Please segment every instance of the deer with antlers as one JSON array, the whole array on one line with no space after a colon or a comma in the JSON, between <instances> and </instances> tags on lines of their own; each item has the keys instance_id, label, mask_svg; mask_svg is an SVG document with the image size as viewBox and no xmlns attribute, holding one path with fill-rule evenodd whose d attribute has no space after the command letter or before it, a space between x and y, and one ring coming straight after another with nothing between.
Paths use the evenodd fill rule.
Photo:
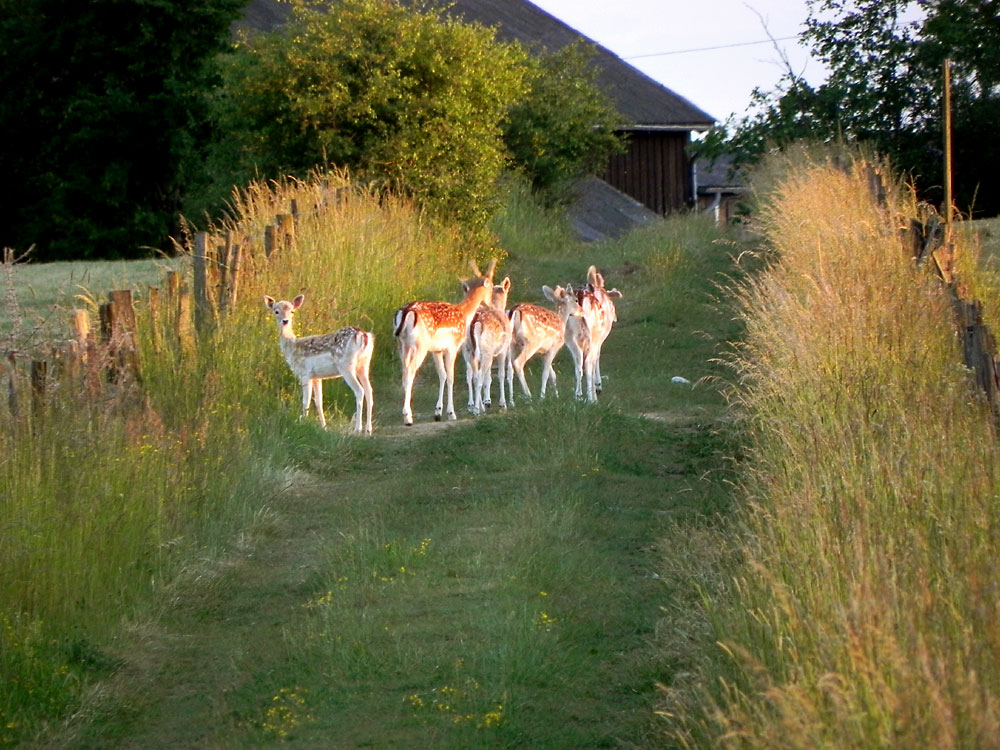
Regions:
<instances>
[{"instance_id":1,"label":"deer with antlers","mask_svg":"<svg viewBox=\"0 0 1000 750\"><path fill-rule=\"evenodd\" d=\"M613 325L618 319L613 299L622 298L622 293L617 289L605 290L604 278L593 264L588 269L587 283L576 292L578 301L593 332L592 340L593 348L591 355L593 362L593 373L596 395L601 393L603 380L600 368L600 360L602 348L611 331Z\"/></svg>"},{"instance_id":2,"label":"deer with antlers","mask_svg":"<svg viewBox=\"0 0 1000 750\"><path fill-rule=\"evenodd\" d=\"M491 398L493 362L497 360L500 386L499 401L501 409L507 407L505 388L511 337L511 323L506 314L506 307L511 285L510 277L505 277L501 284L493 286L491 307L481 306L474 314L463 347L469 393L468 410L475 416L490 408Z\"/></svg>"},{"instance_id":3,"label":"deer with antlers","mask_svg":"<svg viewBox=\"0 0 1000 750\"><path fill-rule=\"evenodd\" d=\"M293 317L306 299L301 293L291 301L276 301L271 296L264 295L265 306L275 315L278 328L280 349L293 374L298 378L302 388L302 417L307 415L311 402L314 402L321 426L326 427L323 405L322 380L341 376L355 394L356 408L354 419L356 432L372 433L373 405L373 392L369 377L370 364L375 340L371 333L354 327L344 327L333 333L297 338L293 331ZM367 418L363 420L364 405L367 404Z\"/></svg>"},{"instance_id":4,"label":"deer with antlers","mask_svg":"<svg viewBox=\"0 0 1000 750\"><path fill-rule=\"evenodd\" d=\"M486 274L482 274L475 263L470 264L475 277L461 282L466 295L460 303L417 301L409 303L396 311L394 318L394 334L398 343L403 372L402 379L404 393L403 420L408 427L413 424L411 401L413 381L427 354L433 354L439 378L439 394L435 410L435 420L440 421L442 417L444 394L447 387L447 419L456 420L453 399L454 371L455 359L467 335L470 323L481 304L490 304L493 290L493 275L496 264L495 258L490 263Z\"/></svg>"}]
</instances>

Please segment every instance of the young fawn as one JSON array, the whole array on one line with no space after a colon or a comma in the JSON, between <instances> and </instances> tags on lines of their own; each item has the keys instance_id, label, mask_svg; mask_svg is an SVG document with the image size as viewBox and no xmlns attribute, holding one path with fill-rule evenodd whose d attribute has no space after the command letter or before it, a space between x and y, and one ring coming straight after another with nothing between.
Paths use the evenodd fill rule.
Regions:
<instances>
[{"instance_id":1,"label":"young fawn","mask_svg":"<svg viewBox=\"0 0 1000 750\"><path fill-rule=\"evenodd\" d=\"M302 416L307 415L311 401L314 401L321 426L327 428L323 408L322 379L342 377L356 396L355 431L362 432L364 403L367 403L367 418L364 422L364 432L372 434L373 393L369 377L369 372L374 343L373 334L354 327L344 327L334 333L297 338L293 331L293 317L304 302L304 295L298 295L291 301L277 301L266 294L264 299L267 309L274 313L279 333L279 344L286 361L302 386Z\"/></svg>"},{"instance_id":2,"label":"young fawn","mask_svg":"<svg viewBox=\"0 0 1000 750\"><path fill-rule=\"evenodd\" d=\"M490 408L493 362L497 360L500 385L499 403L501 408L507 408L505 386L511 336L511 324L505 312L511 284L509 277L505 277L501 284L493 286L491 307L481 306L476 312L470 324L468 333L463 344L463 354L465 359L469 399L468 408L471 414L477 415Z\"/></svg>"},{"instance_id":3,"label":"young fawn","mask_svg":"<svg viewBox=\"0 0 1000 750\"><path fill-rule=\"evenodd\" d=\"M475 263L471 264L475 277L462 282L466 297L459 303L417 301L409 303L396 311L394 318L394 333L399 345L399 353L402 364L402 381L404 393L403 420L408 427L413 424L411 401L413 381L427 354L433 354L439 378L439 394L435 409L434 420L441 421L444 404L444 394L447 387L447 419L457 420L454 408L453 393L455 359L466 337L470 323L480 305L490 303L493 289L493 275L497 261L493 259L486 274L482 274Z\"/></svg>"},{"instance_id":4,"label":"young fawn","mask_svg":"<svg viewBox=\"0 0 1000 750\"><path fill-rule=\"evenodd\" d=\"M583 382L586 381L586 397L589 402L596 402L596 392L594 368L595 364L595 355L599 349L597 341L598 332L590 323L584 309L570 284L565 289L558 285L554 290L547 286L543 287L544 295L556 304L559 316L563 322L565 344L573 358L575 370L575 394L578 399L584 397Z\"/></svg>"},{"instance_id":5,"label":"young fawn","mask_svg":"<svg viewBox=\"0 0 1000 750\"><path fill-rule=\"evenodd\" d=\"M622 297L622 293L617 289L606 290L603 277L598 271L595 265L588 268L587 284L577 291L577 298L594 333L593 341L595 349L592 354L596 395L602 392L602 377L600 367L600 358L603 345L610 333L617 316L614 299Z\"/></svg>"},{"instance_id":6,"label":"young fawn","mask_svg":"<svg viewBox=\"0 0 1000 750\"><path fill-rule=\"evenodd\" d=\"M524 394L530 398L531 394L523 372L527 362L538 353L543 354L543 368L541 382L541 398L545 396L547 383L551 381L552 386L557 396L556 375L551 363L564 344L564 321L555 311L530 303L519 303L512 308L510 314L512 342L507 377L512 384L514 372L519 379Z\"/></svg>"}]
</instances>

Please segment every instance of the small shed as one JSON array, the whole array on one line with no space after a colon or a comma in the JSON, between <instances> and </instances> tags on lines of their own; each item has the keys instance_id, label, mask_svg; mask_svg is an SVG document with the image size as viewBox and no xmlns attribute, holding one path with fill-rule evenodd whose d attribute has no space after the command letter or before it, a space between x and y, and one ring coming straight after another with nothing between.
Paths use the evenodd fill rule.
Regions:
<instances>
[{"instance_id":1,"label":"small shed","mask_svg":"<svg viewBox=\"0 0 1000 750\"><path fill-rule=\"evenodd\" d=\"M711 213L717 224L728 224L736 218L740 202L745 198L747 188L738 170L734 168L732 158L727 154L712 160L701 158L697 159L695 165L695 180L698 210L703 213Z\"/></svg>"}]
</instances>

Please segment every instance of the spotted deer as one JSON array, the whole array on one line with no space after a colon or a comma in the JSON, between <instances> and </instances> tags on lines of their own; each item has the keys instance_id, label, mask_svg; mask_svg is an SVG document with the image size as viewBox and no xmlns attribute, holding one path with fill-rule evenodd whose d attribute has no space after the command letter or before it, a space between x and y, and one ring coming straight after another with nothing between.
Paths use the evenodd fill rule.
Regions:
<instances>
[{"instance_id":1,"label":"spotted deer","mask_svg":"<svg viewBox=\"0 0 1000 750\"><path fill-rule=\"evenodd\" d=\"M482 274L475 263L471 264L474 277L462 282L466 297L459 303L419 301L411 302L397 310L394 317L394 334L397 340L402 367L402 381L404 394L403 421L408 426L413 424L411 401L413 381L427 354L433 354L439 378L439 394L435 410L435 420L441 421L444 404L444 394L447 386L447 419L456 420L453 398L454 372L455 359L466 337L470 323L480 305L490 303L493 289L493 274L497 262L493 259L486 274Z\"/></svg>"},{"instance_id":2,"label":"spotted deer","mask_svg":"<svg viewBox=\"0 0 1000 750\"><path fill-rule=\"evenodd\" d=\"M622 298L622 293L617 289L606 290L603 277L592 264L588 270L586 285L577 290L577 299L582 308L594 333L593 340L596 348L592 354L596 395L602 393L602 378L600 367L600 360L602 348L610 333L613 325L618 319L613 299Z\"/></svg>"},{"instance_id":3,"label":"spotted deer","mask_svg":"<svg viewBox=\"0 0 1000 750\"><path fill-rule=\"evenodd\" d=\"M559 317L563 321L565 345L570 352L574 362L575 376L575 394L578 399L584 397L584 381L586 385L586 399L590 402L597 401L594 371L598 332L592 326L584 309L571 285L565 288L558 286L553 289L547 286L542 287L544 295L556 304Z\"/></svg>"},{"instance_id":4,"label":"spotted deer","mask_svg":"<svg viewBox=\"0 0 1000 750\"><path fill-rule=\"evenodd\" d=\"M500 387L499 398L500 407L505 409L507 405L505 388L511 337L511 324L505 312L511 284L509 277L505 277L501 284L493 286L491 306L480 306L473 317L463 347L469 393L468 409L471 414L477 415L490 408L493 364L497 360Z\"/></svg>"},{"instance_id":5,"label":"spotted deer","mask_svg":"<svg viewBox=\"0 0 1000 750\"><path fill-rule=\"evenodd\" d=\"M555 372L552 366L552 362L564 344L564 322L557 312L531 303L519 303L512 308L509 316L511 323L512 342L507 377L512 389L513 374L517 375L524 394L531 399L531 393L524 374L524 369L528 361L537 354L543 354L543 367L540 392L541 398L545 396L547 383L551 382L554 392L558 395Z\"/></svg>"},{"instance_id":6,"label":"spotted deer","mask_svg":"<svg viewBox=\"0 0 1000 750\"><path fill-rule=\"evenodd\" d=\"M344 327L333 333L297 338L293 331L293 318L305 300L304 295L298 295L290 302L277 300L265 294L264 301L267 309L274 313L278 328L280 348L288 365L302 386L302 417L306 416L313 401L321 424L326 429L323 405L322 380L341 376L355 394L356 408L354 419L356 432L372 433L373 405L373 392L369 377L370 364L375 340L371 333L354 327ZM367 418L363 420L364 405L367 404Z\"/></svg>"}]
</instances>

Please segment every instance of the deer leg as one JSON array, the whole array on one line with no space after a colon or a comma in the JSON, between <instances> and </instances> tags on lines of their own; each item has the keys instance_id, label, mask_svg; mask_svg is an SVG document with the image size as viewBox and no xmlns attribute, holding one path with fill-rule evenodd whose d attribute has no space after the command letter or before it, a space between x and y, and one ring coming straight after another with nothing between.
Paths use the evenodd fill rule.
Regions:
<instances>
[{"instance_id":1,"label":"deer leg","mask_svg":"<svg viewBox=\"0 0 1000 750\"><path fill-rule=\"evenodd\" d=\"M403 414L404 425L412 427L413 419L411 404L412 388L416 373L426 357L427 351L413 347L405 350L402 357L403 367L402 381L404 393Z\"/></svg>"},{"instance_id":2,"label":"deer leg","mask_svg":"<svg viewBox=\"0 0 1000 750\"><path fill-rule=\"evenodd\" d=\"M312 383L311 379L304 379L301 384L302 388L302 407L301 418L306 418L308 414L308 411L312 403Z\"/></svg>"},{"instance_id":3,"label":"deer leg","mask_svg":"<svg viewBox=\"0 0 1000 750\"><path fill-rule=\"evenodd\" d=\"M443 352L434 352L433 355L439 379L439 396L435 408L434 417L435 421L442 421L444 395L447 379L447 373L445 368Z\"/></svg>"},{"instance_id":4,"label":"deer leg","mask_svg":"<svg viewBox=\"0 0 1000 750\"><path fill-rule=\"evenodd\" d=\"M463 347L463 354L466 366L466 377L468 389L468 410L471 414L476 415L476 402L475 385L477 365L475 356L467 347Z\"/></svg>"},{"instance_id":5,"label":"deer leg","mask_svg":"<svg viewBox=\"0 0 1000 750\"><path fill-rule=\"evenodd\" d=\"M355 396L356 404L354 419L355 426L354 431L360 433L362 430L364 405L366 395L365 390L358 378L357 373L349 367L342 370L341 374L345 382L351 389Z\"/></svg>"},{"instance_id":6,"label":"deer leg","mask_svg":"<svg viewBox=\"0 0 1000 750\"><path fill-rule=\"evenodd\" d=\"M365 432L370 435L373 431L372 423L373 419L374 401L373 390L370 382L369 373L369 362L358 363L356 377L363 390L363 395L364 399L367 403L367 416L365 422Z\"/></svg>"},{"instance_id":7,"label":"deer leg","mask_svg":"<svg viewBox=\"0 0 1000 750\"><path fill-rule=\"evenodd\" d=\"M453 421L458 419L454 408L453 396L454 374L455 363L457 356L457 350L447 350L442 353L442 364L445 369L447 390L447 416L448 420Z\"/></svg>"},{"instance_id":8,"label":"deer leg","mask_svg":"<svg viewBox=\"0 0 1000 750\"><path fill-rule=\"evenodd\" d=\"M546 393L546 384L551 379L552 388L557 398L558 394L556 379L556 375L552 363L558 351L554 346L545 355L542 375L541 392L540 391L541 398L544 398Z\"/></svg>"},{"instance_id":9,"label":"deer leg","mask_svg":"<svg viewBox=\"0 0 1000 750\"><path fill-rule=\"evenodd\" d=\"M523 392L528 398L532 397L531 393L524 374L524 369L527 361L537 352L537 348L532 349L526 345L514 360L513 365L513 370L517 375L521 384ZM543 396L544 394L544 374L543 376Z\"/></svg>"},{"instance_id":10,"label":"deer leg","mask_svg":"<svg viewBox=\"0 0 1000 750\"><path fill-rule=\"evenodd\" d=\"M507 409L507 404L505 386L505 375L508 355L506 350L502 350L499 354L497 360L497 376L499 383L499 404L501 409Z\"/></svg>"},{"instance_id":11,"label":"deer leg","mask_svg":"<svg viewBox=\"0 0 1000 750\"><path fill-rule=\"evenodd\" d=\"M311 382L313 391L313 398L321 426L325 429L327 428L323 406L323 402L322 379L318 378L314 378Z\"/></svg>"},{"instance_id":12,"label":"deer leg","mask_svg":"<svg viewBox=\"0 0 1000 750\"><path fill-rule=\"evenodd\" d=\"M600 364L601 344L598 344L592 352L593 368L593 375L595 390L595 394L600 394L602 391L602 377L600 371Z\"/></svg>"},{"instance_id":13,"label":"deer leg","mask_svg":"<svg viewBox=\"0 0 1000 750\"><path fill-rule=\"evenodd\" d=\"M505 380L507 384L509 396L509 404L512 408L514 405L514 389L513 380L514 376L512 351L508 350L506 360L506 371L502 382Z\"/></svg>"},{"instance_id":14,"label":"deer leg","mask_svg":"<svg viewBox=\"0 0 1000 750\"><path fill-rule=\"evenodd\" d=\"M480 397L480 404L482 408L487 410L491 408L492 371L493 367L493 357L484 353L480 366L480 383L479 387Z\"/></svg>"}]
</instances>

